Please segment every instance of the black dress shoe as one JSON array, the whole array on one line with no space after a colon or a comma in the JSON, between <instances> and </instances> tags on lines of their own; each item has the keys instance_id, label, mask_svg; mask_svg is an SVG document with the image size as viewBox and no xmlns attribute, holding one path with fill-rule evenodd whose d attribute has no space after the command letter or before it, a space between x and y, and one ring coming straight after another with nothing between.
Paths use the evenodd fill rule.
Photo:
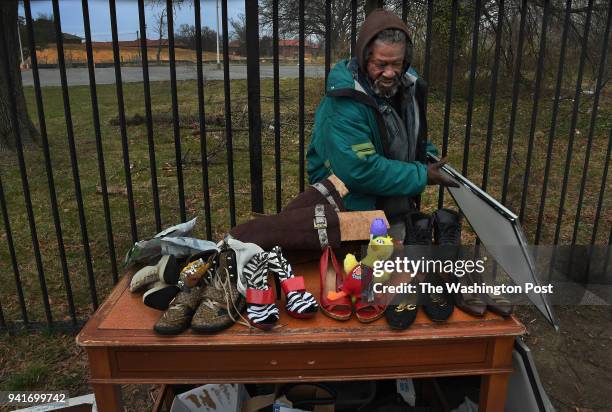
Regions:
<instances>
[{"instance_id":1,"label":"black dress shoe","mask_svg":"<svg viewBox=\"0 0 612 412\"><path fill-rule=\"evenodd\" d=\"M425 276L424 283L428 283L433 287L442 287L442 293L425 290L425 293L421 292L421 287L419 287L423 308L426 314L432 321L441 322L445 321L450 317L454 310L454 305L453 300L447 292L446 285L437 273L430 273Z\"/></svg>"},{"instance_id":2,"label":"black dress shoe","mask_svg":"<svg viewBox=\"0 0 612 412\"><path fill-rule=\"evenodd\" d=\"M458 308L471 315L480 317L483 316L487 309L487 303L483 300L481 295L476 293L463 293L459 290L457 293L451 293L455 304ZM460 286L468 286L474 282L468 273L463 276L457 277L451 274L452 281L459 284Z\"/></svg>"},{"instance_id":3,"label":"black dress shoe","mask_svg":"<svg viewBox=\"0 0 612 412\"><path fill-rule=\"evenodd\" d=\"M513 312L513 306L510 300L503 295L499 295L481 294L480 296L482 300L486 303L487 309L503 317L509 317Z\"/></svg>"}]
</instances>

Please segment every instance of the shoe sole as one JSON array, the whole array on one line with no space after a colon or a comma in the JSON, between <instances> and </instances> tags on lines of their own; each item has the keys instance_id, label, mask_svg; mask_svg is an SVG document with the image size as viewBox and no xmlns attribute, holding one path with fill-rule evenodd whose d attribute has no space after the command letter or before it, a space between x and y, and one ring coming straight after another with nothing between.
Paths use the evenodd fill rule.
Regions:
<instances>
[{"instance_id":1,"label":"shoe sole","mask_svg":"<svg viewBox=\"0 0 612 412\"><path fill-rule=\"evenodd\" d=\"M171 336L178 335L187 330L187 328L175 329L159 329L155 327L154 326L154 330L157 334L165 336Z\"/></svg>"},{"instance_id":2,"label":"shoe sole","mask_svg":"<svg viewBox=\"0 0 612 412\"><path fill-rule=\"evenodd\" d=\"M166 262L159 270L161 274L159 280L163 280L166 284L173 285L177 284L178 282L181 269L176 259L173 255L169 255L169 257Z\"/></svg>"},{"instance_id":3,"label":"shoe sole","mask_svg":"<svg viewBox=\"0 0 612 412\"><path fill-rule=\"evenodd\" d=\"M195 333L213 333L222 331L231 327L235 322L231 321L231 318L230 321L227 323L219 325L211 326L208 325L204 326L197 326L191 325L191 330Z\"/></svg>"},{"instance_id":4,"label":"shoe sole","mask_svg":"<svg viewBox=\"0 0 612 412\"><path fill-rule=\"evenodd\" d=\"M308 319L312 318L316 315L317 311L313 312L305 313L301 313L286 311L288 315L289 315L294 318L303 319Z\"/></svg>"},{"instance_id":5,"label":"shoe sole","mask_svg":"<svg viewBox=\"0 0 612 412\"><path fill-rule=\"evenodd\" d=\"M496 314L505 318L509 317L513 314L514 310L513 309L508 312L505 312L498 309L494 306L488 305L487 308L487 310L491 311L492 313Z\"/></svg>"},{"instance_id":6,"label":"shoe sole","mask_svg":"<svg viewBox=\"0 0 612 412\"><path fill-rule=\"evenodd\" d=\"M376 315L376 316L369 318L370 317L365 318L356 314L357 320L362 323L370 323L375 321L383 317L384 315L384 309L381 313Z\"/></svg>"},{"instance_id":7,"label":"shoe sole","mask_svg":"<svg viewBox=\"0 0 612 412\"><path fill-rule=\"evenodd\" d=\"M401 326L393 325L387 321L388 325L389 325L390 329L400 331L408 329L414 322L412 322L405 326Z\"/></svg>"},{"instance_id":8,"label":"shoe sole","mask_svg":"<svg viewBox=\"0 0 612 412\"><path fill-rule=\"evenodd\" d=\"M178 287L174 285L166 285L164 286L156 287L146 292L143 296L143 303L147 306L159 310L164 310L168 309L170 303L178 293L180 291Z\"/></svg>"},{"instance_id":9,"label":"shoe sole","mask_svg":"<svg viewBox=\"0 0 612 412\"><path fill-rule=\"evenodd\" d=\"M324 309L323 306L320 306L320 309L323 314L335 320L341 321L345 321L349 320L352 316L352 312L347 315L337 315Z\"/></svg>"},{"instance_id":10,"label":"shoe sole","mask_svg":"<svg viewBox=\"0 0 612 412\"><path fill-rule=\"evenodd\" d=\"M428 318L429 319L434 322L438 323L442 323L447 321L452 315L452 312L448 317L441 319L443 318L437 319L433 318L428 314L425 312Z\"/></svg>"},{"instance_id":11,"label":"shoe sole","mask_svg":"<svg viewBox=\"0 0 612 412\"><path fill-rule=\"evenodd\" d=\"M276 322L272 324L264 324L249 322L250 325L258 329L265 331L269 331L273 329L276 323Z\"/></svg>"}]
</instances>

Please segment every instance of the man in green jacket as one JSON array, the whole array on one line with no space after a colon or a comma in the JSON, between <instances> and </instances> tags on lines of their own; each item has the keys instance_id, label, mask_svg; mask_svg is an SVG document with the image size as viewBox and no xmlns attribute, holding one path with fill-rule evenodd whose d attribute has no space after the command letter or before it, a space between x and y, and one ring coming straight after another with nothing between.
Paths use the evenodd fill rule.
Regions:
<instances>
[{"instance_id":1,"label":"man in green jacket","mask_svg":"<svg viewBox=\"0 0 612 412\"><path fill-rule=\"evenodd\" d=\"M424 106L427 86L410 67L412 48L407 26L393 13L379 9L369 14L361 27L356 46L356 59L339 61L329 73L325 95L317 109L312 137L307 153L307 170L310 183L314 184L332 175L336 176L347 186L349 193L343 198L347 210L384 210L391 226L391 236L403 242L410 212L418 208L416 201L427 185L459 186L456 182L442 174L439 170L446 161L427 164L426 152L437 154L437 149L427 141L427 127Z\"/></svg>"}]
</instances>

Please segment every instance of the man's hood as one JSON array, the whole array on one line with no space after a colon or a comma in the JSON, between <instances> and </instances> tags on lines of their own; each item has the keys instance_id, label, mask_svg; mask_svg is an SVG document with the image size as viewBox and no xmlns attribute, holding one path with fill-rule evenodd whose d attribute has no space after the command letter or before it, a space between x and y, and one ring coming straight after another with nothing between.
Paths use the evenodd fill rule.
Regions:
<instances>
[{"instance_id":1,"label":"man's hood","mask_svg":"<svg viewBox=\"0 0 612 412\"><path fill-rule=\"evenodd\" d=\"M350 60L341 60L333 67L329 73L326 88L327 92L334 90L343 89L355 89L355 85L356 83L355 79L354 74L349 68Z\"/></svg>"},{"instance_id":2,"label":"man's hood","mask_svg":"<svg viewBox=\"0 0 612 412\"><path fill-rule=\"evenodd\" d=\"M405 66L401 72L405 72L410 65L412 54L412 41L409 34L407 25L394 13L381 9L376 9L368 15L361 27L356 44L356 54L360 70L365 73L367 72L366 66L367 62L366 49L369 44L377 34L386 29L398 29L402 31L406 34L407 39L405 59Z\"/></svg>"}]
</instances>

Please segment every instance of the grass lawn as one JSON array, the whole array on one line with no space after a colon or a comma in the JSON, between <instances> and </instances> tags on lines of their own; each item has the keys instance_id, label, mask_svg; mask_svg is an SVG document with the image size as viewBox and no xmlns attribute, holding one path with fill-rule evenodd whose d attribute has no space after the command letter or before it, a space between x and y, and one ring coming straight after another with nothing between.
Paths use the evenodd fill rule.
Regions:
<instances>
[{"instance_id":1,"label":"grass lawn","mask_svg":"<svg viewBox=\"0 0 612 412\"><path fill-rule=\"evenodd\" d=\"M0 335L0 389L68 389L72 396L88 392L86 360L83 352L74 345L73 338L64 334L25 332L15 337ZM61 221L71 281L78 317L85 320L93 311L89 293L67 139L61 87L47 87L42 90ZM96 284L101 303L113 285L101 196L89 88L85 86L70 87L71 110L78 155L78 163ZM33 146L26 149L27 170L44 268L54 321L70 321L52 216L43 154L40 148ZM119 266L132 243L119 128L113 120L117 118L117 103L114 85L98 86L101 125L114 239ZM0 156L0 166L29 319L34 322L45 322L41 293L25 207L16 154L4 151ZM209 154L209 179L214 240L220 239L229 227L227 174L224 128L223 82L211 81L205 87L207 127L213 130L206 135ZM179 223L179 213L172 123L168 121L172 108L169 82L151 83L157 169L163 226ZM195 237L205 237L196 81L180 81L178 85L186 206L189 217L200 217ZM231 82L234 161L237 219L239 223L249 219L250 209L247 91L246 81ZM128 126L129 151L139 238L148 238L156 233L152 200L146 124ZM601 96L577 241L584 245L590 241L612 119L610 115L610 95ZM281 80L282 185L283 204L298 193L298 85L296 79ZM553 93L549 89L540 101L529 181L526 214L523 225L529 239L534 238L544 171ZM543 244L552 243L560 198L573 102L565 98L561 103L544 217ZM571 240L588 135L592 97L583 96L578 119L560 243L567 243ZM507 206L518 214L525 170L532 104L531 93L523 92L519 100ZM511 101L509 92L500 91L496 107L488 192L500 200L508 135ZM265 212L275 212L275 188L272 80L261 80ZM475 98L468 175L479 185L482 179L488 110L488 95L479 95ZM0 301L6 320L18 322L21 317L13 273L7 247L0 249ZM456 169L462 169L467 100L456 96L451 110L449 160ZM429 98L428 117L431 140L441 148L444 110L444 92L433 90ZM315 108L322 95L322 79L306 79L306 140L308 144ZM145 114L142 83L123 84L127 118ZM607 192L596 243L606 243L612 219L612 198ZM424 209L431 212L437 205L437 188L428 188L424 197ZM33 88L26 88L32 118L37 119ZM472 242L475 236L466 228L463 242ZM3 226L0 240L7 240ZM568 90L562 95L573 96L573 90ZM450 207L452 201L448 195L444 198Z\"/></svg>"}]
</instances>

